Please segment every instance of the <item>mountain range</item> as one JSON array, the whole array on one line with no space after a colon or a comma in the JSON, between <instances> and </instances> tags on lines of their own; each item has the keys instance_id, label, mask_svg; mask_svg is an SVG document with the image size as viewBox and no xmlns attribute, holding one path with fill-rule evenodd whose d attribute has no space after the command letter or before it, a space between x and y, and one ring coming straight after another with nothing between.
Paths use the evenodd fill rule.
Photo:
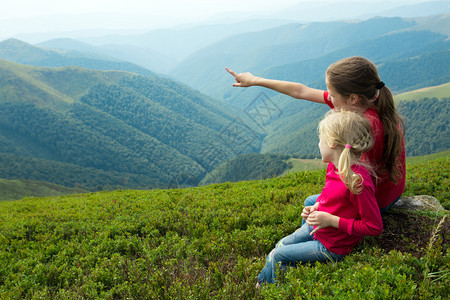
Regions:
<instances>
[{"instance_id":1,"label":"mountain range","mask_svg":"<svg viewBox=\"0 0 450 300\"><path fill-rule=\"evenodd\" d=\"M211 99L187 87L161 77L148 77L122 71L103 71L84 69L77 67L64 67L54 68L29 66L0 60L0 149L2 164L0 178L20 178L40 180L43 175L64 172L72 174L71 186L78 182L89 188L118 185L117 179L129 181L129 186L142 187L168 186L172 180L200 180L205 173L212 170L216 165L241 153L259 151L260 137L254 131L243 127L238 118L239 114L225 104L220 106ZM229 131L242 128L238 135L246 143L230 140ZM85 177L103 177L97 180L87 180L81 173L91 174ZM58 184L69 184L63 175L60 181L52 181ZM34 171L23 175L23 169L26 165ZM110 181L105 183L104 172L109 172Z\"/></svg>"},{"instance_id":2,"label":"mountain range","mask_svg":"<svg viewBox=\"0 0 450 300\"><path fill-rule=\"evenodd\" d=\"M161 51L147 52L135 44L94 45L71 39L57 39L34 45L12 38L0 43L0 178L42 180L70 187L78 186L93 190L123 187L141 188L166 187L198 184L204 176L222 163L247 153L276 153L318 156L316 125L328 107L295 99L261 88L240 89L231 87L233 79L223 68L228 66L238 72L247 70L264 77L302 82L313 87L325 89L324 74L328 65L344 56L361 55L373 60L378 66L381 78L394 93L450 83L449 28L450 14L428 17L403 18L395 17L380 17L361 20L303 23L263 22L268 28L256 32L250 25L247 32L236 33L238 26L231 28L228 34L219 25L214 40L209 32L214 28L206 25L204 44L187 47L192 54L185 57L164 50L168 45L161 45ZM407 142L409 155L422 155L445 150L448 145L448 98L425 99L407 104L399 103L414 135ZM190 36L185 31L159 32L161 41L175 34ZM183 42L182 38L170 42L174 44ZM164 67L148 68L159 63ZM427 139L427 148L420 144Z\"/></svg>"},{"instance_id":3,"label":"mountain range","mask_svg":"<svg viewBox=\"0 0 450 300\"><path fill-rule=\"evenodd\" d=\"M356 55L365 56L381 66L380 74L392 72L387 68L384 72L381 67L387 64L449 50L449 40L450 14L429 17L404 19L396 17L390 18L374 18L362 21L346 20L327 22L319 22L306 24L294 23L255 33L245 33L228 38L203 49L186 58L173 69L170 74L179 80L209 95L234 102L241 102L240 91L229 92L230 80L230 75L223 71L223 67L227 66L237 72L249 71L257 75L278 79L297 81L319 88L324 88L324 74L327 66L341 58ZM403 85L393 87L394 92L411 89L410 82L402 79ZM448 76L441 81L448 82ZM400 73L404 70L395 68ZM430 85L423 82L423 86ZM445 60L443 65L448 66ZM399 75L393 74L393 78Z\"/></svg>"}]
</instances>

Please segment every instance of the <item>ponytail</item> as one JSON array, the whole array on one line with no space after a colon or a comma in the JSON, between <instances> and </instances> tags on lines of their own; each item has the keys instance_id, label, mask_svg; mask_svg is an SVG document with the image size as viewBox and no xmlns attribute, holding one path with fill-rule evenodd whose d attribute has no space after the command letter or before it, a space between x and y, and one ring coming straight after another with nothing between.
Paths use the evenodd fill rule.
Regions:
<instances>
[{"instance_id":1,"label":"ponytail","mask_svg":"<svg viewBox=\"0 0 450 300\"><path fill-rule=\"evenodd\" d=\"M350 146L346 146L348 145L347 143L341 154L339 159L338 168L338 173L340 176L341 180L345 183L347 187L352 193L357 194L361 193L363 180L360 174L355 174L351 168L353 160Z\"/></svg>"},{"instance_id":2,"label":"ponytail","mask_svg":"<svg viewBox=\"0 0 450 300\"><path fill-rule=\"evenodd\" d=\"M389 180L397 184L402 175L400 160L400 156L402 151L402 143L405 131L405 126L403 121L397 112L395 108L393 97L390 91L387 87L382 87L379 91L379 96L375 104L380 119L383 125L384 137L384 146L382 160L385 165L386 170L389 174Z\"/></svg>"}]
</instances>

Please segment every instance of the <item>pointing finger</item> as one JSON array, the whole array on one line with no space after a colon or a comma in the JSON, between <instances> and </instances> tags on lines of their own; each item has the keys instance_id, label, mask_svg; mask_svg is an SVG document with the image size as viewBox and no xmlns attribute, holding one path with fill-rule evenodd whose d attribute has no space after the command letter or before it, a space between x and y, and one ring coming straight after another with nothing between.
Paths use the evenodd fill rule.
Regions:
<instances>
[{"instance_id":1,"label":"pointing finger","mask_svg":"<svg viewBox=\"0 0 450 300\"><path fill-rule=\"evenodd\" d=\"M237 75L237 73L236 73L232 70L227 67L225 68L232 76L236 77Z\"/></svg>"}]
</instances>

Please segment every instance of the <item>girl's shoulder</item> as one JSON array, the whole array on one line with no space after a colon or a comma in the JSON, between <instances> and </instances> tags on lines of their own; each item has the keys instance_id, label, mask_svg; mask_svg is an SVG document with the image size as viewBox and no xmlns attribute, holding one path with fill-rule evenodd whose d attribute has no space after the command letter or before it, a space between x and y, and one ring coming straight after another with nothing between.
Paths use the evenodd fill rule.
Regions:
<instances>
[{"instance_id":1,"label":"girl's shoulder","mask_svg":"<svg viewBox=\"0 0 450 300\"><path fill-rule=\"evenodd\" d=\"M382 126L382 123L377 110L373 107L366 109L363 114L366 119L371 123L372 127L377 127Z\"/></svg>"}]
</instances>

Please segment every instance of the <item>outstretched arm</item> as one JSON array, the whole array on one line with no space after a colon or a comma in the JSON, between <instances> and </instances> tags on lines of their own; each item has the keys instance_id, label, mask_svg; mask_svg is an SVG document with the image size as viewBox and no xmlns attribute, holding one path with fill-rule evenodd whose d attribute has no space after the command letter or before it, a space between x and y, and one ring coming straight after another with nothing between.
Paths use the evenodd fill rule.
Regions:
<instances>
[{"instance_id":1,"label":"outstretched arm","mask_svg":"<svg viewBox=\"0 0 450 300\"><path fill-rule=\"evenodd\" d=\"M257 77L248 72L238 74L232 70L227 68L225 69L235 78L236 82L232 86L238 87L242 87L259 86L271 89L276 91L287 95L297 99L304 99L313 102L321 103L325 103L323 96L323 91L321 90L311 88L300 83L286 81L267 79L261 77Z\"/></svg>"}]
</instances>

